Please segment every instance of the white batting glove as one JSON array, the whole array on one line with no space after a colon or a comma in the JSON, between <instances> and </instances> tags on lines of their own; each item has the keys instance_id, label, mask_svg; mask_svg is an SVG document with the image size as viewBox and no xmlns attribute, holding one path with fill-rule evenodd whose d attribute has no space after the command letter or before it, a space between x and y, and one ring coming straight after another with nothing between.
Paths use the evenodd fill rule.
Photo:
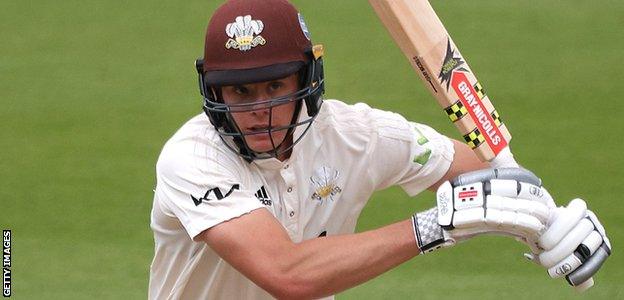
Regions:
<instances>
[{"instance_id":1,"label":"white batting glove","mask_svg":"<svg viewBox=\"0 0 624 300\"><path fill-rule=\"evenodd\" d=\"M535 175L526 170L518 168L488 169L467 173L443 184L437 190L437 207L415 214L412 218L415 237L421 253L426 253L442 247L448 247L478 234L491 233L502 234L512 236L526 243L535 252L539 251L537 241L546 228L554 202L546 190L540 186L541 182Z\"/></svg>"},{"instance_id":2,"label":"white batting glove","mask_svg":"<svg viewBox=\"0 0 624 300\"><path fill-rule=\"evenodd\" d=\"M539 239L538 243L542 251L534 252L531 258L536 262L548 269L548 273L551 277L556 278L565 276L569 284L576 287L580 291L584 291L593 285L592 277L599 269L611 253L611 244L602 225L594 213L588 209L584 199L574 199L565 207L559 207L553 210L548 228Z\"/></svg>"}]
</instances>

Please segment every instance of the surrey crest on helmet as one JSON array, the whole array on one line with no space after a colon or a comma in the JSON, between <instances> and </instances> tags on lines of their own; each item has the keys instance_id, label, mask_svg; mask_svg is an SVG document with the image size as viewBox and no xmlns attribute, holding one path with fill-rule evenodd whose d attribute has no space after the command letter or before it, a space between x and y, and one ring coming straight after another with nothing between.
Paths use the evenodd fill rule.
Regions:
<instances>
[{"instance_id":1,"label":"surrey crest on helmet","mask_svg":"<svg viewBox=\"0 0 624 300\"><path fill-rule=\"evenodd\" d=\"M237 49L241 51L247 51L257 46L266 44L266 40L260 35L264 28L264 23L260 20L253 20L250 14L245 16L239 16L235 18L235 22L227 24L225 31L229 38L225 45L226 49Z\"/></svg>"}]
</instances>

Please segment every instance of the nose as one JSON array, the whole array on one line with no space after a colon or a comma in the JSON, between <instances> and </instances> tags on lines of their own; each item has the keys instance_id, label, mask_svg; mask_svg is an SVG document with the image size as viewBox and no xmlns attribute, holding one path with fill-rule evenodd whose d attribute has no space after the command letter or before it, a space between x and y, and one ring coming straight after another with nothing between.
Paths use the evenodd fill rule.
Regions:
<instances>
[{"instance_id":1,"label":"nose","mask_svg":"<svg viewBox=\"0 0 624 300\"><path fill-rule=\"evenodd\" d=\"M263 94L258 94L258 96L254 102L256 103L251 107L253 108L252 113L258 115L264 115L269 113L270 109L270 104L266 102L272 98L267 94L265 93L261 93Z\"/></svg>"},{"instance_id":2,"label":"nose","mask_svg":"<svg viewBox=\"0 0 624 300\"><path fill-rule=\"evenodd\" d=\"M252 115L262 117L269 115L269 113L270 109L265 106L267 105L258 105L262 107L255 108L257 107L254 107L254 108L251 112Z\"/></svg>"}]
</instances>

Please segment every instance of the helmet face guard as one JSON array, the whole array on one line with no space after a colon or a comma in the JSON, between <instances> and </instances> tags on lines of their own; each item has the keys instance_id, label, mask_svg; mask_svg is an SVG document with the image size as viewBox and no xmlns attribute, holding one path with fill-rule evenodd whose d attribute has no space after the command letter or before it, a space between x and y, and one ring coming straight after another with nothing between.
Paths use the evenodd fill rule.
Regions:
<instances>
[{"instance_id":1,"label":"helmet face guard","mask_svg":"<svg viewBox=\"0 0 624 300\"><path fill-rule=\"evenodd\" d=\"M322 46L316 46L305 53L309 58L308 62L299 70L300 78L300 89L294 93L286 96L262 101L238 104L225 104L221 96L220 90L221 86L208 84L203 69L203 59L196 60L196 67L199 77L199 84L200 92L203 97L203 109L212 124L216 129L220 137L228 148L250 162L256 159L276 158L280 155L288 152L300 141L308 130L319 111L322 104L322 95L324 91L324 80L322 54ZM249 112L257 110L269 110L269 128L244 133L234 121L233 114ZM297 104L289 126L273 127L273 108L293 102ZM251 149L246 140L246 136L268 134L271 142L271 150L264 152L258 152ZM286 131L286 137L279 144L274 141L272 134L280 131ZM304 104L308 116L300 116ZM284 143L292 137L292 143L286 146ZM300 126L304 129L295 133L295 129Z\"/></svg>"}]
</instances>

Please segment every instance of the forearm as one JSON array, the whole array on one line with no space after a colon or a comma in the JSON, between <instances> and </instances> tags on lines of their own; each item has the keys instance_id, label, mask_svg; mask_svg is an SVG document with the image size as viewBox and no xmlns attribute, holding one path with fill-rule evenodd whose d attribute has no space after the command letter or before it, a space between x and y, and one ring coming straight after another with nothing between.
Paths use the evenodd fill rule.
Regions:
<instances>
[{"instance_id":1,"label":"forearm","mask_svg":"<svg viewBox=\"0 0 624 300\"><path fill-rule=\"evenodd\" d=\"M306 241L296 244L289 258L288 268L285 272L294 285L303 286L308 297L318 297L331 295L357 285L371 279L408 260L418 254L411 221L407 220L373 230L355 234L325 237Z\"/></svg>"},{"instance_id":2,"label":"forearm","mask_svg":"<svg viewBox=\"0 0 624 300\"><path fill-rule=\"evenodd\" d=\"M248 214L221 224L203 232L202 239L226 261L259 286L278 298L292 298L296 299L315 298L334 294L373 278L420 253L415 240L411 219L362 233L317 238L297 243L292 241L280 223L266 209L259 209Z\"/></svg>"}]
</instances>

